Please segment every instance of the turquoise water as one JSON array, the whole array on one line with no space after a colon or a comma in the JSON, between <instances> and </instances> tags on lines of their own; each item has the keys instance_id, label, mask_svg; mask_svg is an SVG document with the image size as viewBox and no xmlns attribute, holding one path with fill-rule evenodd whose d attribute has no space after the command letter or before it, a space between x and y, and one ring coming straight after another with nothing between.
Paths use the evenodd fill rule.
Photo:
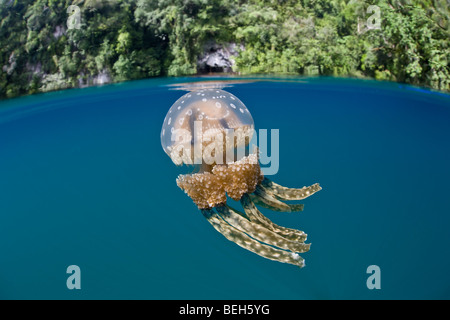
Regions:
<instances>
[{"instance_id":1,"label":"turquoise water","mask_svg":"<svg viewBox=\"0 0 450 320\"><path fill-rule=\"evenodd\" d=\"M319 182L324 189L306 200L304 213L277 213L261 210L277 224L304 230L312 246L309 252L302 254L307 266L302 269L264 259L239 247L216 232L174 182L178 174L191 172L187 167L176 167L162 150L160 142L161 125L168 109L184 92L166 85L202 79L181 78L138 81L95 88L69 90L0 102L0 298L7 299L392 299L450 299L450 259L448 246L450 242L450 96L404 85L357 80L319 78L282 81L260 81L236 84L224 89L240 98L252 113L257 129L280 129L280 169L272 180L286 186L299 187ZM81 290L69 290L66 284L70 264L81 268ZM369 290L366 285L369 265L379 265L381 289Z\"/></svg>"}]
</instances>

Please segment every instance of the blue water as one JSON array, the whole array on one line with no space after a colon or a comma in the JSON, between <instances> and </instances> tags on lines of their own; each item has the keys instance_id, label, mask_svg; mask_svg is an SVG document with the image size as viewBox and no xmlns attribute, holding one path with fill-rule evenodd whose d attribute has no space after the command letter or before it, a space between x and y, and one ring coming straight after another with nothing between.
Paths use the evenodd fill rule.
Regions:
<instances>
[{"instance_id":1,"label":"blue water","mask_svg":"<svg viewBox=\"0 0 450 320\"><path fill-rule=\"evenodd\" d=\"M264 259L237 246L215 231L175 182L178 174L191 172L187 167L176 167L162 149L160 143L161 125L168 109L184 92L166 85L200 79L179 78L138 81L95 88L79 89L32 96L0 102L0 298L7 299L444 299L450 298L450 195L450 96L404 85L357 80L325 78L270 80L236 84L224 89L240 98L252 113L257 129L280 129L280 170L271 179L285 186L298 187L319 182L324 189L306 200L304 213L278 213L262 210L275 223L305 231L312 246L309 252L302 254L306 261L304 269ZM81 270L81 290L69 290L66 285L68 265L78 265ZM366 285L369 265L379 265L381 289L369 290Z\"/></svg>"}]
</instances>

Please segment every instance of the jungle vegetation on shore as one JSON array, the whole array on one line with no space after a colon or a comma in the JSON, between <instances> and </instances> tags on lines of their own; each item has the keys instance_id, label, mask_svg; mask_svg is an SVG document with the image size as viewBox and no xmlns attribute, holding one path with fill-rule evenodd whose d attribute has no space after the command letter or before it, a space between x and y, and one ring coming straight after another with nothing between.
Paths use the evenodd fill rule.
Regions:
<instances>
[{"instance_id":1,"label":"jungle vegetation on shore","mask_svg":"<svg viewBox=\"0 0 450 320\"><path fill-rule=\"evenodd\" d=\"M448 0L371 0L365 1L343 0L86 0L0 0L0 98L13 97L21 95L106 82L114 82L159 76L193 75L198 72L198 59L205 49L204 45L212 41L220 45L236 44L238 52L234 59L233 71L245 74L265 73L272 74L325 75L365 77L403 82L445 91L450 91L450 69L448 63L450 59L450 16ZM80 7L80 28L69 29L66 22L71 14L66 11L71 4ZM379 28L368 28L375 18L368 9L371 4L379 8Z\"/></svg>"}]
</instances>

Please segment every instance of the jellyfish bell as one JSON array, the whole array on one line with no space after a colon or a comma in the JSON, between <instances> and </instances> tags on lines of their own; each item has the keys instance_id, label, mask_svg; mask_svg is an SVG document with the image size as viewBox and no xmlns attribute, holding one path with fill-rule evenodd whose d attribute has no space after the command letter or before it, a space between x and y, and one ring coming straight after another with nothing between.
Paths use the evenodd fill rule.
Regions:
<instances>
[{"instance_id":1,"label":"jellyfish bell","mask_svg":"<svg viewBox=\"0 0 450 320\"><path fill-rule=\"evenodd\" d=\"M179 99L172 107L167 115L164 123L167 128L163 127L161 136L163 148L175 164L206 164L210 165L226 163L237 160L234 156L234 149L246 146L253 135L254 126L252 118L248 110L242 102L232 95L221 90L201 90L197 92L189 93Z\"/></svg>"},{"instance_id":2,"label":"jellyfish bell","mask_svg":"<svg viewBox=\"0 0 450 320\"><path fill-rule=\"evenodd\" d=\"M256 204L274 211L290 212L303 211L303 204L288 204L283 201L303 200L321 189L318 184L297 189L284 187L273 182L263 176L259 163L257 148L247 154L236 152L249 146L254 133L254 122L249 110L237 97L223 90L217 89L202 89L187 93L175 102L166 115L161 132L162 147L175 164L200 164L199 173L179 175L176 181L178 186L191 198L211 225L229 240L248 250L266 258L303 267L304 259L298 254L309 250L310 244L305 244L306 235L303 231L279 226L273 223L257 209ZM227 197L240 202L245 213L238 212L227 205Z\"/></svg>"},{"instance_id":3,"label":"jellyfish bell","mask_svg":"<svg viewBox=\"0 0 450 320\"><path fill-rule=\"evenodd\" d=\"M164 150L175 164L201 164L205 163L209 165L228 163L242 159L242 152L236 155L236 151L248 146L254 135L254 121L248 109L236 96L223 90L217 89L201 89L186 94L177 100L169 110L165 118L161 132L161 142Z\"/></svg>"}]
</instances>

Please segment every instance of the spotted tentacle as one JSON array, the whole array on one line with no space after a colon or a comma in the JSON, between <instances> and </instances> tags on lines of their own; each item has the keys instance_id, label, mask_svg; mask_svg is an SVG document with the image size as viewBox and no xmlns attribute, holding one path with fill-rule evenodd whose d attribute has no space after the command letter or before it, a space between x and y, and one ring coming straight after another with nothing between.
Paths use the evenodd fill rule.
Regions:
<instances>
[{"instance_id":1,"label":"spotted tentacle","mask_svg":"<svg viewBox=\"0 0 450 320\"><path fill-rule=\"evenodd\" d=\"M310 186L301 188L288 188L275 183L265 177L260 185L264 190L268 194L280 200L302 200L314 194L322 189L318 183L314 184Z\"/></svg>"},{"instance_id":2,"label":"spotted tentacle","mask_svg":"<svg viewBox=\"0 0 450 320\"><path fill-rule=\"evenodd\" d=\"M286 239L293 241L303 242L307 239L307 235L304 231L279 226L274 223L260 212L257 208L248 194L244 194L244 195L241 199L241 203L245 211L246 216L253 222L259 224L263 226Z\"/></svg>"},{"instance_id":3,"label":"spotted tentacle","mask_svg":"<svg viewBox=\"0 0 450 320\"><path fill-rule=\"evenodd\" d=\"M213 209L202 209L201 212L214 228L229 240L244 248L265 258L276 261L295 265L300 267L304 267L304 259L296 253L282 250L264 244L252 238L223 220Z\"/></svg>"},{"instance_id":4,"label":"spotted tentacle","mask_svg":"<svg viewBox=\"0 0 450 320\"><path fill-rule=\"evenodd\" d=\"M282 249L302 253L310 250L310 244L305 244L301 242L293 241L289 240L270 230L263 225L255 223L243 217L235 212L235 210L227 206L219 206L215 209L225 221L238 230L246 234L252 238L266 244Z\"/></svg>"},{"instance_id":5,"label":"spotted tentacle","mask_svg":"<svg viewBox=\"0 0 450 320\"><path fill-rule=\"evenodd\" d=\"M265 208L269 209L273 211L286 212L293 212L302 211L304 206L303 204L287 204L279 200L266 191L266 189L259 185L257 185L255 190L251 197L254 202L259 205Z\"/></svg>"}]
</instances>

